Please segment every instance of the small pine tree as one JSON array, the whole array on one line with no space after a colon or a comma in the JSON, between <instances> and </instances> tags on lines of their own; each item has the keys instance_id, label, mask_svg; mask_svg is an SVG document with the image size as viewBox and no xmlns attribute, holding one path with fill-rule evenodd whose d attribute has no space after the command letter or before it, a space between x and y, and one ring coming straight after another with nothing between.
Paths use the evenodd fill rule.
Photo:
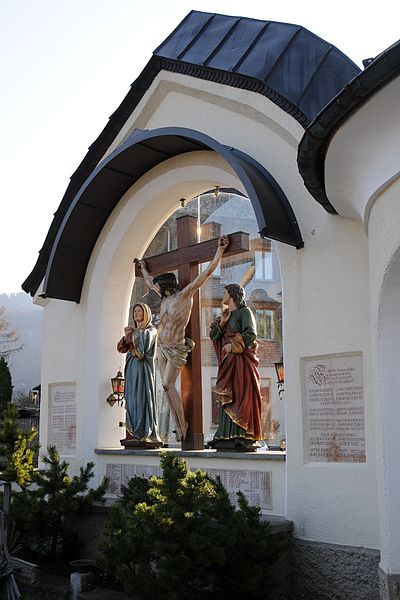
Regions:
<instances>
[{"instance_id":1,"label":"small pine tree","mask_svg":"<svg viewBox=\"0 0 400 600\"><path fill-rule=\"evenodd\" d=\"M81 467L79 475L70 477L69 472L69 464L65 461L61 461L55 446L49 446L48 451L48 456L44 456L43 460L47 467L45 471L35 473L33 478L35 485L35 489L26 489L14 496L12 507L13 515L25 546L30 550L35 559L52 563L58 558L65 560L73 556L79 541L79 527L82 519L93 507L93 502L103 502L108 481L105 477L99 487L95 489L88 489L88 485L93 475L94 463L87 463L86 467Z\"/></svg>"},{"instance_id":2,"label":"small pine tree","mask_svg":"<svg viewBox=\"0 0 400 600\"><path fill-rule=\"evenodd\" d=\"M184 459L165 454L161 456L162 478L153 477L147 482L142 478L134 478L122 490L122 498L112 508L99 545L99 564L109 575L113 573L129 598L176 600L187 597L193 600L205 600L271 597L273 563L279 558L284 542L270 531L270 525L260 520L260 508L250 506L243 494L239 494L239 508L233 506L225 489L219 479L213 479L202 471L190 472Z\"/></svg>"},{"instance_id":3,"label":"small pine tree","mask_svg":"<svg viewBox=\"0 0 400 600\"><path fill-rule=\"evenodd\" d=\"M4 356L0 356L0 414L2 414L5 409L7 404L11 402L12 396L12 380L9 368L7 361Z\"/></svg>"},{"instance_id":4,"label":"small pine tree","mask_svg":"<svg viewBox=\"0 0 400 600\"><path fill-rule=\"evenodd\" d=\"M18 411L14 404L8 403L3 413L0 423L0 470L4 479L14 482L19 485L21 489L27 488L32 482L34 470L34 461L35 455L38 450L38 444L36 441L38 434L37 430L33 428L24 431L20 429L18 419Z\"/></svg>"}]
</instances>

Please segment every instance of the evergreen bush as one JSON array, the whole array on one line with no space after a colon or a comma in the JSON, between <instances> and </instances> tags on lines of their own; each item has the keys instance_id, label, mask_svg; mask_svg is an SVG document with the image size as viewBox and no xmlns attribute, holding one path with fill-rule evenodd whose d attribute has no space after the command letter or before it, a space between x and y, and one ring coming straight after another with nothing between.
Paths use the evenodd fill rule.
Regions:
<instances>
[{"instance_id":1,"label":"evergreen bush","mask_svg":"<svg viewBox=\"0 0 400 600\"><path fill-rule=\"evenodd\" d=\"M24 431L19 428L18 411L14 404L8 403L3 413L0 423L0 470L3 478L19 485L22 489L26 489L31 483L33 479L35 454L38 450L38 444L36 440L38 435L37 429L33 428Z\"/></svg>"},{"instance_id":2,"label":"evergreen bush","mask_svg":"<svg viewBox=\"0 0 400 600\"><path fill-rule=\"evenodd\" d=\"M7 361L4 356L0 355L0 415L5 410L8 403L11 403L12 395L12 380L11 375Z\"/></svg>"},{"instance_id":3,"label":"evergreen bush","mask_svg":"<svg viewBox=\"0 0 400 600\"><path fill-rule=\"evenodd\" d=\"M212 478L202 471L191 472L183 459L164 453L161 457L162 477L153 477L148 480L138 477L131 479L122 490L122 496L112 507L99 544L99 564L109 576L113 573L129 598L144 600L158 598L165 600L237 598L270 598L273 566L286 546L286 539L271 533L270 524L260 520L260 508L250 506L242 493L238 492L238 508L234 506L220 480Z\"/></svg>"},{"instance_id":4,"label":"evergreen bush","mask_svg":"<svg viewBox=\"0 0 400 600\"><path fill-rule=\"evenodd\" d=\"M13 497L12 514L22 538L24 547L29 557L41 563L52 564L60 558L63 562L74 557L79 541L79 529L85 516L92 510L94 502L103 502L108 482L105 477L99 487L95 489L88 489L88 484L93 475L94 464L89 462L85 467L81 467L79 475L70 477L69 472L69 464L65 461L61 461L55 446L49 446L47 456L42 457L47 469L43 472L35 472L33 478L35 485L32 489L24 489Z\"/></svg>"}]
</instances>

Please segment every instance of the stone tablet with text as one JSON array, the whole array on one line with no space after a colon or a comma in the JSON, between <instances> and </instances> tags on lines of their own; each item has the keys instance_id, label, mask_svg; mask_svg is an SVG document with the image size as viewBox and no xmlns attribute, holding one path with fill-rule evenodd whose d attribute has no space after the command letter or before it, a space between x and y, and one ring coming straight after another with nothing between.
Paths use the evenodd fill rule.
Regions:
<instances>
[{"instance_id":1,"label":"stone tablet with text","mask_svg":"<svg viewBox=\"0 0 400 600\"><path fill-rule=\"evenodd\" d=\"M361 353L347 353L306 358L302 358L303 396L304 452L306 462L366 462L364 387L363 382L363 361Z\"/></svg>"},{"instance_id":2,"label":"stone tablet with text","mask_svg":"<svg viewBox=\"0 0 400 600\"><path fill-rule=\"evenodd\" d=\"M49 444L55 446L60 455L69 456L74 456L76 453L76 383L53 383L49 385L49 403L50 407L49 414L50 425L49 430Z\"/></svg>"}]
</instances>

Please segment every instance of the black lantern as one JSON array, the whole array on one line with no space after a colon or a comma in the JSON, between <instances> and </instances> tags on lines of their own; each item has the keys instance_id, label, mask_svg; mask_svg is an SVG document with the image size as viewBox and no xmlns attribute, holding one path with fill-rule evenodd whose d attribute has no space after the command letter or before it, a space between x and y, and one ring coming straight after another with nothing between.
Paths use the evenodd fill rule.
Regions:
<instances>
[{"instance_id":1,"label":"black lantern","mask_svg":"<svg viewBox=\"0 0 400 600\"><path fill-rule=\"evenodd\" d=\"M284 366L283 359L282 357L281 361L274 363L275 368L277 376L277 383L279 384L283 384L284 382Z\"/></svg>"},{"instance_id":2,"label":"black lantern","mask_svg":"<svg viewBox=\"0 0 400 600\"><path fill-rule=\"evenodd\" d=\"M36 406L39 405L39 390L37 389L31 389L29 392L29 400L31 404Z\"/></svg>"},{"instance_id":3,"label":"black lantern","mask_svg":"<svg viewBox=\"0 0 400 600\"><path fill-rule=\"evenodd\" d=\"M122 405L124 397L124 385L125 381L123 376L121 370L118 370L116 377L111 378L111 382L113 393L107 398L107 402L112 406L117 402L117 403Z\"/></svg>"},{"instance_id":4,"label":"black lantern","mask_svg":"<svg viewBox=\"0 0 400 600\"><path fill-rule=\"evenodd\" d=\"M282 356L281 361L274 363L275 368L277 377L277 382L279 398L282 399L284 391L284 367L283 358Z\"/></svg>"}]
</instances>

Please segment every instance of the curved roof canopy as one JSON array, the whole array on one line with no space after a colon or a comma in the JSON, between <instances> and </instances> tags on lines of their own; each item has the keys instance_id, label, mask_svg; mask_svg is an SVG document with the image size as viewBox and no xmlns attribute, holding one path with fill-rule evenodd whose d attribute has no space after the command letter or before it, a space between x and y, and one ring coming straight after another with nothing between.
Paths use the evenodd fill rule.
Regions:
<instances>
[{"instance_id":1,"label":"curved roof canopy","mask_svg":"<svg viewBox=\"0 0 400 600\"><path fill-rule=\"evenodd\" d=\"M299 25L191 11L163 43L155 50L154 55L164 59L163 68L189 74L198 77L252 90L265 95L305 126L360 70L348 57L335 47Z\"/></svg>"},{"instance_id":2,"label":"curved roof canopy","mask_svg":"<svg viewBox=\"0 0 400 600\"><path fill-rule=\"evenodd\" d=\"M137 130L119 147L97 167L81 188L71 203L57 231L51 250L47 266L43 292L43 296L79 302L87 266L96 241L105 223L122 196L141 176L160 163L172 157L194 151L214 151L226 160L239 177L254 208L261 235L299 247L303 245L300 232L294 214L284 193L272 176L253 159L236 149L222 145L214 139L199 132L183 128L162 128L150 131Z\"/></svg>"},{"instance_id":3,"label":"curved roof canopy","mask_svg":"<svg viewBox=\"0 0 400 600\"><path fill-rule=\"evenodd\" d=\"M91 177L105 153L159 72L163 70L176 72L263 94L282 109L290 114L305 127L329 100L339 92L347 82L359 72L358 67L339 50L301 26L195 11L191 11L164 42L158 47L118 108L111 116L106 126L90 147L88 152L71 178L70 183L55 215L34 268L21 287L26 291L35 294L46 272L55 239L67 213L81 189Z\"/></svg>"},{"instance_id":4,"label":"curved roof canopy","mask_svg":"<svg viewBox=\"0 0 400 600\"><path fill-rule=\"evenodd\" d=\"M332 100L314 119L305 132L298 148L298 168L306 187L310 193L329 213L336 214L336 210L330 202L327 196L325 186L325 159L330 142L338 129L375 94L400 75L400 40L379 55L347 85Z\"/></svg>"}]
</instances>

